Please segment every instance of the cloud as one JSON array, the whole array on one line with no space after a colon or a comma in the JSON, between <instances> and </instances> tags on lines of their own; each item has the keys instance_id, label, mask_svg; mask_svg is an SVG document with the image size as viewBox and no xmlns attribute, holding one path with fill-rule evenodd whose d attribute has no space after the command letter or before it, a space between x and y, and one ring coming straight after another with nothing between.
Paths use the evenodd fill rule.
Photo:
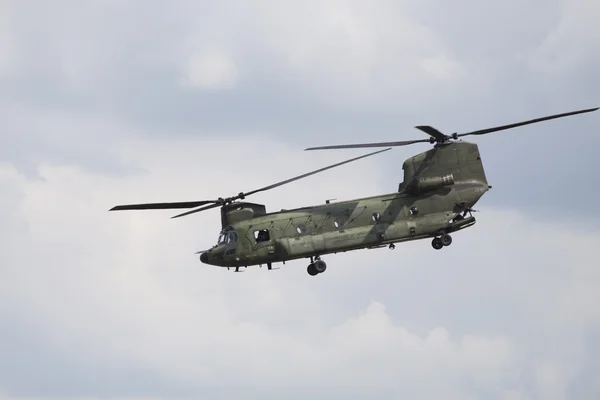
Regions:
<instances>
[{"instance_id":1,"label":"cloud","mask_svg":"<svg viewBox=\"0 0 600 400\"><path fill-rule=\"evenodd\" d=\"M548 76L558 76L569 74L588 59L592 58L596 64L599 60L592 49L595 42L600 39L600 29L591 22L600 18L600 7L592 1L586 0L577 0L562 3L560 20L553 28L531 55L531 67L535 72L544 74Z\"/></svg>"},{"instance_id":2,"label":"cloud","mask_svg":"<svg viewBox=\"0 0 600 400\"><path fill-rule=\"evenodd\" d=\"M304 261L291 262L276 271L252 268L240 275L200 264L193 252L211 245L217 237L218 213L207 212L180 220L169 220L170 212L106 212L112 205L129 202L209 198L254 188L345 158L347 154L302 153L282 143L237 138L238 146L229 149L228 156L212 150L226 147L230 139L145 139L126 136L113 144L121 160L146 173L128 176L99 175L70 164L39 165L40 180L29 180L7 163L0 168L3 187L8 188L0 216L7 235L3 237L0 261L2 269L0 320L11 329L0 338L3 356L0 366L0 386L17 397L65 395L65 391L40 377L53 364L54 382L66 382L75 375L82 377L70 387L69 395L123 397L123 392L135 397L161 393L160 399L242 393L269 395L293 390L299 397L367 394L462 398L488 393L495 396L567 394L577 380L585 349L580 335L600 323L600 314L591 306L597 299L597 273L591 251L600 234L594 229L590 233L533 220L515 211L485 209L474 228L456 235L453 246L436 253L426 241L399 245L395 251L373 250L329 256L327 273L316 278L306 275ZM394 189L376 177L384 156L355 163L258 196L253 201L265 201L271 210L322 202L326 197L352 198ZM39 364L19 364L26 348L35 347ZM117 371L141 376L133 382L124 382ZM102 387L84 377L91 374L101 376ZM271 157L244 158L261 149ZM550 379L558 373L563 380Z\"/></svg>"},{"instance_id":3,"label":"cloud","mask_svg":"<svg viewBox=\"0 0 600 400\"><path fill-rule=\"evenodd\" d=\"M422 68L429 73L432 77L443 80L451 79L461 72L460 67L457 63L449 59L444 55L440 55L433 57L427 58L422 61Z\"/></svg>"},{"instance_id":4,"label":"cloud","mask_svg":"<svg viewBox=\"0 0 600 400\"><path fill-rule=\"evenodd\" d=\"M11 75L14 70L14 61L16 57L16 50L13 43L12 26L11 27L12 19L11 17L12 11L11 3L5 1L0 3L0 36L2 39L0 42L0 79Z\"/></svg>"},{"instance_id":5,"label":"cloud","mask_svg":"<svg viewBox=\"0 0 600 400\"><path fill-rule=\"evenodd\" d=\"M438 1L398 2L275 2L258 7L232 0L209 6L193 1L159 4L123 0L67 4L62 9L36 2L0 2L0 118L3 122L0 144L0 398L238 398L241 394L264 398L369 397L535 399L600 397L597 335L600 330L597 263L594 250L600 238L596 168L596 115L579 116L477 138L492 189L478 205L477 226L455 235L453 246L436 253L426 240L388 248L327 256L328 272L315 278L306 274L306 261L290 262L275 272L252 267L240 275L201 264L194 253L215 243L220 222L217 210L170 221L171 212L107 212L115 204L143 201L172 201L234 195L348 158L361 152L301 152L304 147L326 144L423 138L412 126L426 123L448 133L478 129L563 111L597 106L593 83L597 68L595 2L552 1L477 3L459 1L450 8ZM252 197L272 210L395 191L402 176L401 162L428 147L427 143L385 153Z\"/></svg>"},{"instance_id":6,"label":"cloud","mask_svg":"<svg viewBox=\"0 0 600 400\"><path fill-rule=\"evenodd\" d=\"M238 78L238 71L233 61L224 54L217 52L209 52L204 54L199 54L191 57L186 68L184 84L203 89L229 89L235 86Z\"/></svg>"},{"instance_id":7,"label":"cloud","mask_svg":"<svg viewBox=\"0 0 600 400\"><path fill-rule=\"evenodd\" d=\"M442 39L429 27L413 18L409 7L384 1L377 6L356 1L335 1L330 3L312 2L294 5L279 3L268 8L257 18L263 24L261 42L277 57L275 61L282 69L276 73L288 82L291 76L323 106L328 107L367 110L383 109L395 112L400 108L425 101L429 89L444 92L454 86L430 81L433 59L444 60L446 65L452 64L452 68L445 68L445 83L459 83L464 66L454 58L451 49L444 49ZM294 19L285 18L291 13L295 15Z\"/></svg>"}]
</instances>

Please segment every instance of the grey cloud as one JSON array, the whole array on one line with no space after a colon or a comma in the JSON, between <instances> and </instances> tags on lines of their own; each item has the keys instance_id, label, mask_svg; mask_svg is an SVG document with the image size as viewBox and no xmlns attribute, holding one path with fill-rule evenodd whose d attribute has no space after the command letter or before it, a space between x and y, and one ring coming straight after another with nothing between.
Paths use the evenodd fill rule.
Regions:
<instances>
[{"instance_id":1,"label":"grey cloud","mask_svg":"<svg viewBox=\"0 0 600 400\"><path fill-rule=\"evenodd\" d=\"M125 134L135 134L134 130L125 128L111 121L112 118L80 112L74 112L32 109L13 103L0 101L0 117L4 122L4 128L0 141L0 160L6 160L12 163L20 170L32 178L38 178L38 166L45 163L56 164L74 164L94 173L113 174L137 174L139 170L123 163L117 156L114 150L116 139Z\"/></svg>"},{"instance_id":2,"label":"grey cloud","mask_svg":"<svg viewBox=\"0 0 600 400\"><path fill-rule=\"evenodd\" d=\"M293 391L297 398L371 392L369 383L378 382L381 397L414 394L463 398L466 394L500 396L507 390L532 394L548 391L566 398L588 377L578 371L590 362L585 354L595 349L581 338L599 326L600 316L594 308L597 272L591 250L598 237L597 227L590 226L587 233L502 210L482 213L475 228L456 235L453 247L435 253L425 241L399 245L394 252L384 249L329 256L327 276L317 280L307 275L302 261L290 263L277 272L255 269L236 275L201 265L192 252L215 241L218 213L202 215L174 222L161 213L108 213L106 209L118 202L161 196L173 198L229 191L236 180L252 188L272 179L219 162L219 153L198 158L195 150L205 139L155 140L122 138L120 156L149 173L135 177L105 177L72 167L47 165L40 171L43 181L28 181L3 168L3 184L21 197L2 208L2 224L12 233L13 242L2 243L2 321L12 327L1 335L6 358L2 358L0 386L17 396L43 396L139 397L150 393L159 398L189 398L245 394L272 396ZM346 198L362 192L381 192L383 182L365 182L353 188L346 183L359 173L374 173L383 161L375 158L256 198L274 209L298 203L321 202L323 194L310 188L325 188ZM247 142L247 147L267 146L275 160L263 158L253 161L259 171L273 162L299 168L303 157L286 144ZM210 174L200 189L180 172L185 167L198 172L218 164L220 174ZM26 348L35 349L39 363L17 364ZM563 389L542 378L565 374ZM65 391L60 382L81 376L80 383ZM46 365L54 365L53 381L43 377ZM437 389L427 383L428 373L437 377ZM16 223L27 223L27 231L12 230ZM228 143L226 139L212 139L211 146ZM330 156L312 153L315 163ZM245 150L232 149L234 159ZM98 382L110 385L110 390L100 388ZM37 390L29 382L36 375ZM169 154L168 161L157 156L162 153ZM279 169L277 179L288 173Z\"/></svg>"},{"instance_id":3,"label":"grey cloud","mask_svg":"<svg viewBox=\"0 0 600 400\"><path fill-rule=\"evenodd\" d=\"M553 395L559 398L585 398L597 393L594 337L600 318L593 306L598 283L593 250L598 237L596 149L598 112L477 138L493 190L480 202L477 227L458 235L452 248L433 254L427 242L411 243L389 250L357 252L331 257L326 279L309 279L302 262L291 263L279 271L253 270L237 276L201 266L192 253L215 241L218 212L175 222L163 214L108 214L106 209L120 202L214 197L258 187L356 154L352 152L302 153L305 146L338 142L398 140L422 137L413 125L430 124L446 132L471 130L568 110L598 106L593 84L598 64L595 7L563 2L498 3L494 6L459 2L450 9L433 1L405 4L345 2L324 7L275 3L261 11L242 2L153 5L134 1L52 7L38 2L38 13L30 13L33 2L13 2L10 28L12 60L0 70L0 115L4 123L0 136L1 220L1 316L0 353L0 387L11 396L57 396L190 398L247 394L280 397L282 390L302 398L350 393L343 383L325 388L326 383L380 370L386 364L405 387L395 386L387 374L379 396L467 395ZM324 174L255 198L275 209L394 191L402 177L401 162L427 145L396 149L375 159ZM354 338L350 344L376 354L383 336L396 345L403 332L423 340L438 326L451 335L443 343L451 347L475 332L494 350L505 349L490 338L506 337L512 358L490 357L490 363L452 375L449 359L428 359L437 353L389 351L390 357L361 356L340 346L332 331ZM229 55L240 72L234 89L210 92L180 86L187 57L213 47ZM378 302L387 306L372 322L355 326L367 332L353 336L346 322ZM410 381L412 364L425 374L444 375L437 388ZM423 59L431 71L452 74L453 79L437 79L420 68ZM325 375L318 375L318 365L332 365ZM382 331L367 331L375 323Z\"/></svg>"},{"instance_id":4,"label":"grey cloud","mask_svg":"<svg viewBox=\"0 0 600 400\"><path fill-rule=\"evenodd\" d=\"M464 2L450 11L431 2L401 6L382 2L378 8L353 1L340 5L312 7L276 3L260 11L236 2L213 4L189 2L176 7L148 6L139 2L98 4L57 9L42 4L43 13L29 14L26 2L13 3L12 37L20 50L16 75L1 82L5 104L38 111L53 109L58 113L110 115L150 136L167 131L169 135L259 135L273 139L284 138L300 150L310 145L371 140L399 140L423 136L412 126L428 123L448 132L468 130L580 108L598 106L591 84L599 60L592 46L599 33L590 17L597 9L560 2L506 3L485 7ZM478 138L495 191L488 204L522 208L523 198L539 198L532 212L549 213L573 202L568 187L576 187L581 198L570 212L593 213L599 195L591 183L598 175L586 166L593 164L598 136L592 134L598 117L590 115ZM59 148L49 143L56 133L49 129L24 132L19 119L8 117L4 137L15 137L2 146L5 159L33 170L32 153L47 158L58 152L82 165L90 151L78 152L83 143L107 143L109 132L81 132ZM233 90L204 92L180 86L187 56L216 47L230 55L240 70L240 80ZM435 80L416 67L421 59L446 55L462 72L449 81ZM390 189L400 181L402 160L426 147L416 147L385 156ZM114 171L115 158L93 155L98 170ZM539 69L556 59L568 59L562 68ZM562 162L570 154L577 154L577 162ZM298 52L301 64L291 62ZM110 20L112 29L104 29Z\"/></svg>"},{"instance_id":5,"label":"grey cloud","mask_svg":"<svg viewBox=\"0 0 600 400\"><path fill-rule=\"evenodd\" d=\"M160 398L188 397L191 393L142 364L137 365L122 363L107 362L87 356L85 347L76 345L66 348L58 346L48 337L46 326L30 315L14 315L19 306L17 302L5 302L0 310L0 323L2 327L0 346L3 361L0 362L0 399L4 391L17 399L34 397L43 398L59 398L88 397L107 398L153 396ZM98 324L95 328L101 330L102 326Z\"/></svg>"}]
</instances>

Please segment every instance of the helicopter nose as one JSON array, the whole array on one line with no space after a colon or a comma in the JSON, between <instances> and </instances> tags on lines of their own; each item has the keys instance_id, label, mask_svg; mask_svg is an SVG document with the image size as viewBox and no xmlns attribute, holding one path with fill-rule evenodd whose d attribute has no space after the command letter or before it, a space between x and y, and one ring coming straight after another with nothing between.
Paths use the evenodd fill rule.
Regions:
<instances>
[{"instance_id":1,"label":"helicopter nose","mask_svg":"<svg viewBox=\"0 0 600 400\"><path fill-rule=\"evenodd\" d=\"M208 262L208 254L209 253L205 252L200 255L200 261L203 263L207 264Z\"/></svg>"}]
</instances>

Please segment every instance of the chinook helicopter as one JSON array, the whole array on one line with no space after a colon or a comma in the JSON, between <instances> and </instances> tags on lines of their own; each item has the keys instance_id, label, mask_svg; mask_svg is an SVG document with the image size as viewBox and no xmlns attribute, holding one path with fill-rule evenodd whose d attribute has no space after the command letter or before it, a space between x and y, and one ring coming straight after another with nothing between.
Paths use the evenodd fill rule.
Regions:
<instances>
[{"instance_id":1,"label":"chinook helicopter","mask_svg":"<svg viewBox=\"0 0 600 400\"><path fill-rule=\"evenodd\" d=\"M472 214L473 207L489 189L478 145L460 140L464 136L486 134L544 121L599 110L595 108L548 116L522 122L464 133L445 134L430 126L415 127L431 137L417 140L312 147L304 150L317 150L380 147L386 148L335 164L258 189L224 198L188 202L136 204L115 206L109 211L122 210L177 209L194 208L171 218L176 218L217 207L221 207L221 230L216 244L210 249L198 252L201 263L234 269L239 273L241 267L266 264L270 271L273 264L303 258L311 259L306 271L312 276L325 272L327 266L322 257L327 254L384 247L394 249L396 243L431 238L431 246L438 251L453 243L451 234L473 226L476 221ZM264 205L243 201L247 196L275 188L333 168L387 151L393 147L411 145L417 143L429 143L434 147L405 160L402 166L404 176L396 191L374 196L332 203L328 200L323 204L268 213Z\"/></svg>"}]
</instances>

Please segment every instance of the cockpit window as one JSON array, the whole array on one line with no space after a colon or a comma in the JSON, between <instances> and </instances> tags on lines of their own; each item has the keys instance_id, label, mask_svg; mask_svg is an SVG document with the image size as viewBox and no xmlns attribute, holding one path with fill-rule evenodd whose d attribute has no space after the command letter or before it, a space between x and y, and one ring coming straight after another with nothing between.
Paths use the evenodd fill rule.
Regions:
<instances>
[{"instance_id":1,"label":"cockpit window","mask_svg":"<svg viewBox=\"0 0 600 400\"><path fill-rule=\"evenodd\" d=\"M238 238L238 236L236 232L232 230L230 230L226 228L219 236L217 244L218 245L233 243L237 242Z\"/></svg>"},{"instance_id":2,"label":"cockpit window","mask_svg":"<svg viewBox=\"0 0 600 400\"><path fill-rule=\"evenodd\" d=\"M234 231L232 231L228 233L228 243L233 243L237 241L238 237L237 233Z\"/></svg>"}]
</instances>

